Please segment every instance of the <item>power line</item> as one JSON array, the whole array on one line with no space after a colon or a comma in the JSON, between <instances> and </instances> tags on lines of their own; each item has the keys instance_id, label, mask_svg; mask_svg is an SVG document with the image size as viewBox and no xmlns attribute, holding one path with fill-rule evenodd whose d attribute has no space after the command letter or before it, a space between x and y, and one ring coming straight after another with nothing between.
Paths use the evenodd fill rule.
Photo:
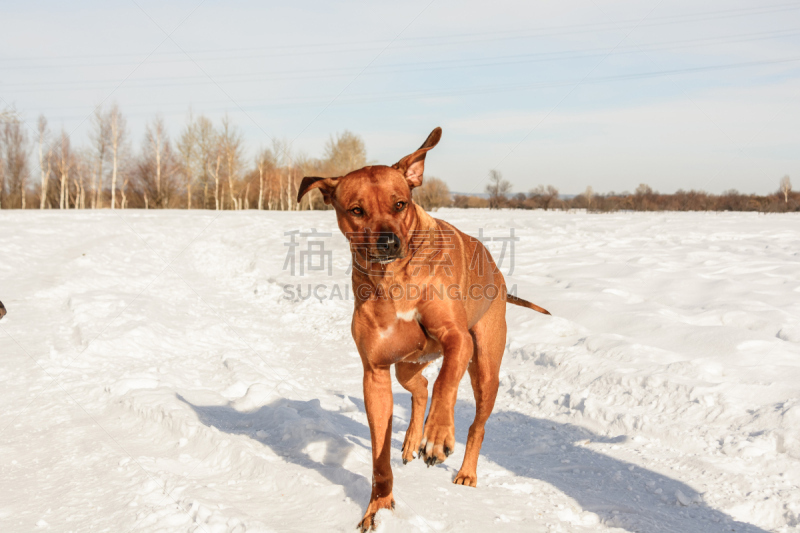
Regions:
<instances>
[{"instance_id":1,"label":"power line","mask_svg":"<svg viewBox=\"0 0 800 533\"><path fill-rule=\"evenodd\" d=\"M456 90L379 93L355 95L339 100L335 105L356 105L392 101L414 100L418 99L454 96L467 96L537 89L554 88L576 84L576 79L551 82L507 84L500 85L482 86ZM587 78L582 85L655 78L680 74L696 74L706 72L750 68L773 65L800 63L800 57L794 57L774 60L755 61L656 71ZM264 102L252 101L242 101L242 108L253 110L304 108L315 105L323 105L328 101L322 97L312 97L310 98L297 98L275 99ZM185 106L185 103L177 103L155 104L151 103L147 106ZM65 119L72 117L55 117Z\"/></svg>"},{"instance_id":2,"label":"power line","mask_svg":"<svg viewBox=\"0 0 800 533\"><path fill-rule=\"evenodd\" d=\"M603 22L538 28L538 29L495 32L483 32L407 38L397 40L408 44L396 44L392 47L399 49L466 44L514 39L557 36L614 31L632 28L635 22L631 19L615 22ZM204 61L229 61L235 59L251 59L300 55L315 55L338 54L353 52L365 52L381 48L380 44L385 44L387 40L377 40L268 47L241 48L190 52L194 55L263 50L276 50L275 54L240 56L224 56L203 58ZM800 4L790 3L777 5L704 12L655 18L639 27L650 27L691 22L767 14L800 10ZM51 56L0 58L0 61L28 61L62 59L80 59L126 57L140 57L136 54L110 54L106 55ZM129 63L91 63L67 65L63 64L5 66L4 70L30 69L121 66ZM187 62L185 58L150 61L155 64ZM353 45L376 45L372 47L336 50L331 47ZM298 51L310 48L319 48L319 50L307 52ZM182 55L182 53L174 52L161 55Z\"/></svg>"},{"instance_id":3,"label":"power line","mask_svg":"<svg viewBox=\"0 0 800 533\"><path fill-rule=\"evenodd\" d=\"M472 59L459 59L428 62L399 63L383 65L372 68L363 75L380 75L450 69L462 69L505 66L548 61L593 58L609 52L610 48L591 48L581 50L509 55ZM800 35L800 31L787 31L783 32L761 32L718 37L662 42L643 47L635 46L618 47L614 54L630 54L645 51L667 51L716 45L779 39ZM306 69L258 73L219 75L215 79L235 82L278 81L331 78L351 75L358 69L355 67L320 69ZM37 89L41 84L22 83L12 84L0 84L4 90L13 89L22 90L26 92L48 92L61 91L61 87L67 86L72 89L93 89L99 87L85 83L118 83L118 80L80 80L56 82L46 81L47 88ZM208 82L194 83L190 80L207 80L206 76L175 76L171 77L145 78L130 81L128 86L139 88L205 84Z\"/></svg>"}]
</instances>

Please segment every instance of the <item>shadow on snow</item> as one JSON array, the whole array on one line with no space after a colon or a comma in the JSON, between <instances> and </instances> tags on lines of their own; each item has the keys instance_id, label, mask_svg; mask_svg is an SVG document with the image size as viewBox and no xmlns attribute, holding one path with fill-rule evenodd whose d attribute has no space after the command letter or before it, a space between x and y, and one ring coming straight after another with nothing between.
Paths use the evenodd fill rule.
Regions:
<instances>
[{"instance_id":1,"label":"shadow on snow","mask_svg":"<svg viewBox=\"0 0 800 533\"><path fill-rule=\"evenodd\" d=\"M548 483L576 501L583 510L597 513L605 524L637 532L658 533L715 532L732 531L751 533L766 533L764 529L734 520L724 513L704 505L699 494L685 483L595 451L579 443L624 442L625 436L610 439L580 427L532 417L512 411L495 411L487 424L481 455L515 475ZM370 494L370 480L347 469L344 464L351 452L359 448L362 461L371 461L369 428L343 414L322 409L318 400L306 402L280 399L251 412L244 413L227 406L198 406L178 395L178 399L190 406L204 424L228 433L246 435L262 443L289 462L314 470L334 484L342 486L347 496L365 506ZM470 403L458 401L456 408L456 437L463 450L467 431L474 415L474 408ZM395 393L395 403L410 407L410 394ZM315 443L325 444L315 449L324 450L315 460L308 448ZM395 416L394 431L404 431L407 423ZM447 468L455 475L460 463L438 467ZM689 505L680 505L677 500L678 490ZM363 401L351 398L360 411L364 411ZM403 443L393 438L392 446L399 451Z\"/></svg>"}]
</instances>

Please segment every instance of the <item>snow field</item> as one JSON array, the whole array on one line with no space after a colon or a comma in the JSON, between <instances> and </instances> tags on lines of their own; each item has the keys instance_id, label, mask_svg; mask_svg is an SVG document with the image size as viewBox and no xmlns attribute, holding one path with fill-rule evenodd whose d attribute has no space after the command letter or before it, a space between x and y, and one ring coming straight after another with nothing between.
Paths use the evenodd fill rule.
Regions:
<instances>
[{"instance_id":1,"label":"snow field","mask_svg":"<svg viewBox=\"0 0 800 533\"><path fill-rule=\"evenodd\" d=\"M349 257L332 212L147 212L45 213L0 211L0 297L10 312L0 323L0 395L6 408L0 440L0 528L4 531L351 531L363 513L370 491L370 444L361 389L361 365L349 332L352 300L287 298L286 283L307 296L307 284L346 285ZM789 215L678 213L583 213L443 210L435 214L470 234L505 238L515 229L514 272L506 278L520 296L551 310L553 318L509 305L509 335L497 404L488 424L475 489L452 485L475 408L468 378L462 382L456 411L457 451L442 465L428 469L419 460L403 466L399 452L410 412L410 395L396 386L393 446L396 512L381 514L380 531L640 531L644 532L799 531L800 521L800 218ZM330 232L324 247L332 251L333 276L314 270L301 277L284 270L289 230ZM487 243L497 259L501 242Z\"/></svg>"}]
</instances>

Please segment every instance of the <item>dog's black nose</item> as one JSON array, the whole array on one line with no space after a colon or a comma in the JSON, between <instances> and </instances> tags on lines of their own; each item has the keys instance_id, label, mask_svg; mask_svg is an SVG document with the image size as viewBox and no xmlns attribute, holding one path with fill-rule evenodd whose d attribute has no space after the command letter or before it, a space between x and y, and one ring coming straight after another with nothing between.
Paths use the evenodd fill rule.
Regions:
<instances>
[{"instance_id":1,"label":"dog's black nose","mask_svg":"<svg viewBox=\"0 0 800 533\"><path fill-rule=\"evenodd\" d=\"M379 253L388 256L393 256L399 253L401 247L401 243L399 237L393 233L383 233L378 237L376 247Z\"/></svg>"}]
</instances>

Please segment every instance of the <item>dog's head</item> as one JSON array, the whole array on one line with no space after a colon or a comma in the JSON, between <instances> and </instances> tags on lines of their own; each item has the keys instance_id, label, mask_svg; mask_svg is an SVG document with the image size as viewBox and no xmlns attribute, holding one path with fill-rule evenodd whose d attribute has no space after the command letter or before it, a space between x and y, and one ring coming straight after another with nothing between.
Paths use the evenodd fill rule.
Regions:
<instances>
[{"instance_id":1,"label":"dog's head","mask_svg":"<svg viewBox=\"0 0 800 533\"><path fill-rule=\"evenodd\" d=\"M412 190L422 184L425 159L427 152L437 145L441 137L442 129L436 127L419 149L403 158L392 166L368 166L341 177L330 178L306 177L302 180L297 197L298 203L306 193L316 188L321 190L325 203L333 206L336 211L339 227L360 255L368 262L387 264L408 254L409 233L416 219L416 212L412 198Z\"/></svg>"}]
</instances>

